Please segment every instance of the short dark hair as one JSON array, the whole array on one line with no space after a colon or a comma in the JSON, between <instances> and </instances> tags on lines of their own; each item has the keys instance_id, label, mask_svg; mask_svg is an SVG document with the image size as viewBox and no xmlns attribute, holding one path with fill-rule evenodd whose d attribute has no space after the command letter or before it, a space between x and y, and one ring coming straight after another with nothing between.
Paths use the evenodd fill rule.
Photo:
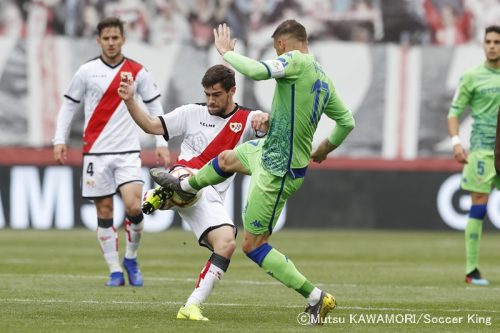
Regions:
<instances>
[{"instance_id":1,"label":"short dark hair","mask_svg":"<svg viewBox=\"0 0 500 333\"><path fill-rule=\"evenodd\" d=\"M206 88L211 87L219 83L220 83L223 88L228 91L236 85L235 80L235 72L231 69L222 64L212 66L208 69L203 77L201 82L202 86Z\"/></svg>"},{"instance_id":2,"label":"short dark hair","mask_svg":"<svg viewBox=\"0 0 500 333\"><path fill-rule=\"evenodd\" d=\"M485 31L485 35L491 32L499 33L500 35L500 26L496 25L492 25L487 27L486 27Z\"/></svg>"},{"instance_id":3,"label":"short dark hair","mask_svg":"<svg viewBox=\"0 0 500 333\"><path fill-rule=\"evenodd\" d=\"M124 35L124 22L117 17L108 17L99 22L97 26L97 31L99 36L100 36L102 31L106 28L115 27L119 28L120 31L122 36Z\"/></svg>"},{"instance_id":4,"label":"short dark hair","mask_svg":"<svg viewBox=\"0 0 500 333\"><path fill-rule=\"evenodd\" d=\"M284 35L289 35L295 38L300 41L307 41L307 33L305 27L297 21L292 19L293 20L287 20L281 23L276 29L272 35L272 38L276 38L280 37Z\"/></svg>"}]
</instances>

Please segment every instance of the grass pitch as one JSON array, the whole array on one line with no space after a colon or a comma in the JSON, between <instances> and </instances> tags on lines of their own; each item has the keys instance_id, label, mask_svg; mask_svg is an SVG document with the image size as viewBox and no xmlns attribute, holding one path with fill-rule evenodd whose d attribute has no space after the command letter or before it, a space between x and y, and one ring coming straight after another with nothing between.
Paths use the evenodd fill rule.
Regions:
<instances>
[{"instance_id":1,"label":"grass pitch","mask_svg":"<svg viewBox=\"0 0 500 333\"><path fill-rule=\"evenodd\" d=\"M144 235L139 257L146 284L141 288L130 287L110 288L103 286L107 278L107 269L99 250L94 232L87 230L57 231L19 231L6 229L0 231L0 332L121 332L302 332L321 331L370 332L439 332L500 332L500 232L485 232L482 241L481 270L492 285L485 287L466 286L464 282L464 244L462 232L400 232L323 230L313 231L284 230L274 235L271 243L293 260L300 271L314 283L335 295L338 305L322 328L301 326L297 319L306 304L298 293L279 284L237 250L228 271L204 306L204 314L210 318L210 322L195 322L175 319L176 313L191 292L200 271L210 254L207 250L198 246L192 233L176 230ZM120 230L120 251L124 250L124 233Z\"/></svg>"}]
</instances>

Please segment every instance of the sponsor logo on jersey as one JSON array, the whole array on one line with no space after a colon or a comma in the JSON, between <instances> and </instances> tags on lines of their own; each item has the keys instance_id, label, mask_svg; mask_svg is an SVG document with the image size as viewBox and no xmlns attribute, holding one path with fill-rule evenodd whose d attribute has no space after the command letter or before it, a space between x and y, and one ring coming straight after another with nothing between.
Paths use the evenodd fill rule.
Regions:
<instances>
[{"instance_id":1,"label":"sponsor logo on jersey","mask_svg":"<svg viewBox=\"0 0 500 333\"><path fill-rule=\"evenodd\" d=\"M204 126L205 127L214 128L215 126L215 124L211 124L200 121L200 125Z\"/></svg>"},{"instance_id":2,"label":"sponsor logo on jersey","mask_svg":"<svg viewBox=\"0 0 500 333\"><path fill-rule=\"evenodd\" d=\"M234 132L235 133L237 133L243 129L243 125L240 123L230 123L230 130Z\"/></svg>"}]
</instances>

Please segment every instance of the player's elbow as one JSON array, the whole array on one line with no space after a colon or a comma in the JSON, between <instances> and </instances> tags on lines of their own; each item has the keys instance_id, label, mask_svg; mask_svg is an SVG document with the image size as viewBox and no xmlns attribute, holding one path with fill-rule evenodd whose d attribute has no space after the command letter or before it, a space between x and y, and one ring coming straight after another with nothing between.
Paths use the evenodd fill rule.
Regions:
<instances>
[{"instance_id":1,"label":"player's elbow","mask_svg":"<svg viewBox=\"0 0 500 333\"><path fill-rule=\"evenodd\" d=\"M355 121L353 117L352 120L342 125L343 128L344 126L345 131L349 133L350 132L354 129L356 124L355 125Z\"/></svg>"}]
</instances>

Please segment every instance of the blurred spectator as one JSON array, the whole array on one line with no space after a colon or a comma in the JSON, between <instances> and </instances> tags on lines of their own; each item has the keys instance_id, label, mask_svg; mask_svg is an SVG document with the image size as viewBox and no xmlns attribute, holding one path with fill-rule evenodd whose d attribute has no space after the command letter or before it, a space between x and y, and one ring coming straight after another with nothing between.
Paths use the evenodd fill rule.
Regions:
<instances>
[{"instance_id":1,"label":"blurred spectator","mask_svg":"<svg viewBox=\"0 0 500 333\"><path fill-rule=\"evenodd\" d=\"M32 37L40 37L48 35L60 34L64 34L65 6L62 0L34 0L29 3L28 12L28 35Z\"/></svg>"},{"instance_id":2,"label":"blurred spectator","mask_svg":"<svg viewBox=\"0 0 500 333\"><path fill-rule=\"evenodd\" d=\"M369 42L381 39L383 34L382 18L379 1L377 0L346 0L338 2L327 0L316 0L305 3L302 3L307 16L311 16L325 28L324 33L325 37L332 37L344 40L349 40L361 42Z\"/></svg>"},{"instance_id":3,"label":"blurred spectator","mask_svg":"<svg viewBox=\"0 0 500 333\"><path fill-rule=\"evenodd\" d=\"M276 8L277 2L276 0L236 0L236 5L240 12L247 16L248 20L247 19L248 30L253 31L259 30L263 26L269 23L269 19L271 15Z\"/></svg>"},{"instance_id":4,"label":"blurred spectator","mask_svg":"<svg viewBox=\"0 0 500 333\"><path fill-rule=\"evenodd\" d=\"M471 12L474 18L474 39L478 42L482 43L484 39L484 34L485 28L491 25L498 25L500 22L500 0L464 0L466 9Z\"/></svg>"},{"instance_id":5,"label":"blurred spectator","mask_svg":"<svg viewBox=\"0 0 500 333\"><path fill-rule=\"evenodd\" d=\"M90 4L86 4L83 8L82 19L82 30L80 35L84 37L93 37L97 35L97 25L101 18L99 14L98 9L94 6Z\"/></svg>"},{"instance_id":6,"label":"blurred spectator","mask_svg":"<svg viewBox=\"0 0 500 333\"><path fill-rule=\"evenodd\" d=\"M191 30L191 36L193 44L197 47L205 49L211 46L213 39L213 28L225 18L225 7L219 7L216 0L195 0L194 5L189 6L189 4L182 2L178 2L179 8L188 20Z\"/></svg>"},{"instance_id":7,"label":"blurred spectator","mask_svg":"<svg viewBox=\"0 0 500 333\"><path fill-rule=\"evenodd\" d=\"M6 1L1 3L0 4L0 36L17 37L21 37L25 35L25 25L23 21L22 14L20 8L12 1Z\"/></svg>"},{"instance_id":8,"label":"blurred spectator","mask_svg":"<svg viewBox=\"0 0 500 333\"><path fill-rule=\"evenodd\" d=\"M422 0L400 0L396 1L392 0L380 0L383 24L383 42L389 42L419 44L428 42L428 32L427 21L422 6Z\"/></svg>"},{"instance_id":9,"label":"blurred spectator","mask_svg":"<svg viewBox=\"0 0 500 333\"><path fill-rule=\"evenodd\" d=\"M469 13L462 8L461 4L456 1L436 0L424 0L423 5L429 26L431 30L431 41L436 44L449 46L467 42L470 38L470 25L471 17Z\"/></svg>"},{"instance_id":10,"label":"blurred spectator","mask_svg":"<svg viewBox=\"0 0 500 333\"><path fill-rule=\"evenodd\" d=\"M179 42L182 41L189 41L191 36L190 32L190 28L187 20L179 11L175 0L156 0L156 13L152 18L150 27L151 35L150 42L155 45L162 45L171 43L175 41Z\"/></svg>"},{"instance_id":11,"label":"blurred spectator","mask_svg":"<svg viewBox=\"0 0 500 333\"><path fill-rule=\"evenodd\" d=\"M144 2L137 0L120 0L116 1L108 1L105 3L104 12L106 17L114 16L118 17L126 23L125 29L127 38L129 40L142 41L147 42L149 37L149 14L145 5Z\"/></svg>"},{"instance_id":12,"label":"blurred spectator","mask_svg":"<svg viewBox=\"0 0 500 333\"><path fill-rule=\"evenodd\" d=\"M227 23L231 28L231 32L233 37L246 44L247 39L248 29L248 15L242 12L238 6L237 1L233 0L219 0L219 5L221 9L221 16L224 12L224 18L223 16L222 21Z\"/></svg>"}]
</instances>

